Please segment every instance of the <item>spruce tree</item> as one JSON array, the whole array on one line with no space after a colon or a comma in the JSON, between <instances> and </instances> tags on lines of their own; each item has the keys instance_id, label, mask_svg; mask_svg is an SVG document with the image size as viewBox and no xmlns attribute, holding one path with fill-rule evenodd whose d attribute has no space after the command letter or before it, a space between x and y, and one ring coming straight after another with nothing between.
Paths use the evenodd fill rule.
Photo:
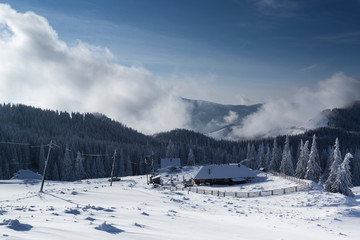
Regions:
<instances>
[{"instance_id":1,"label":"spruce tree","mask_svg":"<svg viewBox=\"0 0 360 240\"><path fill-rule=\"evenodd\" d=\"M53 180L58 181L60 180L60 178L58 166L56 162L55 162L53 166L52 177Z\"/></svg>"},{"instance_id":2,"label":"spruce tree","mask_svg":"<svg viewBox=\"0 0 360 240\"><path fill-rule=\"evenodd\" d=\"M328 153L328 157L326 162L325 169L321 177L321 182L324 183L325 183L329 176L332 163L333 159L334 150L333 148L329 146L328 151L327 149Z\"/></svg>"},{"instance_id":3,"label":"spruce tree","mask_svg":"<svg viewBox=\"0 0 360 240\"><path fill-rule=\"evenodd\" d=\"M96 157L96 161L95 164L96 162L97 176L99 178L104 178L106 174L104 166L104 162L102 158L99 156Z\"/></svg>"},{"instance_id":4,"label":"spruce tree","mask_svg":"<svg viewBox=\"0 0 360 240\"><path fill-rule=\"evenodd\" d=\"M299 155L298 160L296 164L295 177L299 178L303 178L300 176L303 174L301 174L303 166L302 167L303 154L303 150L304 144L302 139L301 138L299 149Z\"/></svg>"},{"instance_id":5,"label":"spruce tree","mask_svg":"<svg viewBox=\"0 0 360 240\"><path fill-rule=\"evenodd\" d=\"M309 141L307 140L301 147L301 149L299 157L297 164L295 176L298 178L303 179L305 178L307 164L309 157L309 151L308 144L309 146ZM302 142L301 143L302 145Z\"/></svg>"},{"instance_id":6,"label":"spruce tree","mask_svg":"<svg viewBox=\"0 0 360 240\"><path fill-rule=\"evenodd\" d=\"M306 179L311 180L317 183L318 182L319 182L321 174L321 168L319 164L319 157L316 140L316 136L314 134L313 136L313 140L310 153L308 162L307 163L305 178Z\"/></svg>"},{"instance_id":7,"label":"spruce tree","mask_svg":"<svg viewBox=\"0 0 360 240\"><path fill-rule=\"evenodd\" d=\"M65 150L64 157L64 158L62 166L62 171L61 180L68 181L73 181L74 179L74 175L73 166L70 154L70 151L67 145Z\"/></svg>"},{"instance_id":8,"label":"spruce tree","mask_svg":"<svg viewBox=\"0 0 360 240\"><path fill-rule=\"evenodd\" d=\"M279 172L280 168L281 160L278 147L277 144L276 138L274 138L274 141L272 151L272 156L270 166L270 170L277 172Z\"/></svg>"},{"instance_id":9,"label":"spruce tree","mask_svg":"<svg viewBox=\"0 0 360 240\"><path fill-rule=\"evenodd\" d=\"M280 173L283 173L287 175L292 176L294 175L294 171L292 159L290 147L289 142L289 138L287 135L282 156L282 159L280 167Z\"/></svg>"},{"instance_id":10,"label":"spruce tree","mask_svg":"<svg viewBox=\"0 0 360 240\"><path fill-rule=\"evenodd\" d=\"M132 176L133 174L132 163L129 155L127 158L126 173L127 176Z\"/></svg>"},{"instance_id":11,"label":"spruce tree","mask_svg":"<svg viewBox=\"0 0 360 240\"><path fill-rule=\"evenodd\" d=\"M348 153L345 157L343 162L342 163L339 167L337 176L335 181L332 186L332 192L338 192L347 196L354 197L354 195L350 188L352 186L351 182L350 163L350 158L353 158L352 154Z\"/></svg>"},{"instance_id":12,"label":"spruce tree","mask_svg":"<svg viewBox=\"0 0 360 240\"><path fill-rule=\"evenodd\" d=\"M342 158L340 150L339 142L338 138L336 138L335 143L333 154L332 164L330 168L330 171L329 176L325 183L325 188L327 191L334 192L333 186L336 180L340 166L342 162Z\"/></svg>"},{"instance_id":13,"label":"spruce tree","mask_svg":"<svg viewBox=\"0 0 360 240\"><path fill-rule=\"evenodd\" d=\"M356 149L355 154L353 159L352 170L352 182L354 186L359 186L360 184L360 150L358 149Z\"/></svg>"},{"instance_id":14,"label":"spruce tree","mask_svg":"<svg viewBox=\"0 0 360 240\"><path fill-rule=\"evenodd\" d=\"M268 171L271 163L272 154L271 151L269 144L266 144L266 153L265 157L266 161L266 168Z\"/></svg>"},{"instance_id":15,"label":"spruce tree","mask_svg":"<svg viewBox=\"0 0 360 240\"><path fill-rule=\"evenodd\" d=\"M0 156L0 179L4 179L3 174L3 162L1 154Z\"/></svg>"},{"instance_id":16,"label":"spruce tree","mask_svg":"<svg viewBox=\"0 0 360 240\"><path fill-rule=\"evenodd\" d=\"M195 165L195 158L192 148L190 148L187 160L187 164L191 166Z\"/></svg>"},{"instance_id":17,"label":"spruce tree","mask_svg":"<svg viewBox=\"0 0 360 240\"><path fill-rule=\"evenodd\" d=\"M264 145L262 142L261 144L258 151L257 158L257 162L259 170L261 168L267 169L266 168L266 163L265 152Z\"/></svg>"},{"instance_id":18,"label":"spruce tree","mask_svg":"<svg viewBox=\"0 0 360 240\"><path fill-rule=\"evenodd\" d=\"M75 178L79 180L86 178L86 174L83 166L83 159L81 154L79 150L77 153L77 156L75 162Z\"/></svg>"},{"instance_id":19,"label":"spruce tree","mask_svg":"<svg viewBox=\"0 0 360 240\"><path fill-rule=\"evenodd\" d=\"M40 146L39 161L39 173L42 174L43 174L45 165L46 158L45 157L44 145L42 145Z\"/></svg>"},{"instance_id":20,"label":"spruce tree","mask_svg":"<svg viewBox=\"0 0 360 240\"><path fill-rule=\"evenodd\" d=\"M172 142L170 138L166 151L166 158L174 158L176 157L176 153L175 146Z\"/></svg>"}]
</instances>

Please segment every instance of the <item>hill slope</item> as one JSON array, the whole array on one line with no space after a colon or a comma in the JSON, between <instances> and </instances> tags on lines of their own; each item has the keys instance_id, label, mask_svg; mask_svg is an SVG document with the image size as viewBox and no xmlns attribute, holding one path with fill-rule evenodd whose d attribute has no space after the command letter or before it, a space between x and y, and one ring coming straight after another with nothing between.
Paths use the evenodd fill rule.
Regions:
<instances>
[{"instance_id":1,"label":"hill slope","mask_svg":"<svg viewBox=\"0 0 360 240\"><path fill-rule=\"evenodd\" d=\"M190 114L190 121L189 128L200 133L207 134L218 131L218 130L230 127L234 125L240 125L245 117L257 111L261 106L261 104L251 105L225 105L206 101L198 100L193 100L182 98L183 101L188 105L191 110Z\"/></svg>"},{"instance_id":2,"label":"hill slope","mask_svg":"<svg viewBox=\"0 0 360 240\"><path fill-rule=\"evenodd\" d=\"M97 239L168 239L181 240L186 239L193 240L204 239L208 240L229 239L251 239L255 240L272 239L286 239L301 240L305 239L356 240L360 234L360 217L359 188L354 188L357 198L346 197L340 194L331 194L318 189L290 194L266 197L248 198L220 197L193 193L161 191L146 185L146 176L124 177L120 182L116 182L110 188L107 179L97 179L72 182L47 182L43 193L38 192L40 182L21 181L17 180L1 181L0 196L0 211L1 219L0 226L1 238L8 239L50 239L59 240L76 238L80 240ZM276 179L272 179L272 186L281 187Z\"/></svg>"}]
</instances>

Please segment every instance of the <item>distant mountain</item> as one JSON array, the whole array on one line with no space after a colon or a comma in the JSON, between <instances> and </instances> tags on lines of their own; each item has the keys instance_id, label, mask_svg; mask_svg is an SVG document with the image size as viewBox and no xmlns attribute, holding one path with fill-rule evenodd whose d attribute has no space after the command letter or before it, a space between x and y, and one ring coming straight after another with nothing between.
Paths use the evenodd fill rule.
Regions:
<instances>
[{"instance_id":1,"label":"distant mountain","mask_svg":"<svg viewBox=\"0 0 360 240\"><path fill-rule=\"evenodd\" d=\"M227 105L210 102L206 101L198 100L193 100L182 98L182 102L183 101L188 105L191 110L190 115L191 117L190 122L188 127L192 130L205 134L210 135L219 131L225 131L229 130L233 126L237 126L241 125L244 118L251 114L255 113L263 104L247 105Z\"/></svg>"},{"instance_id":2,"label":"distant mountain","mask_svg":"<svg viewBox=\"0 0 360 240\"><path fill-rule=\"evenodd\" d=\"M326 116L328 120L328 126L334 128L340 128L345 130L350 131L360 132L360 101L357 101L344 108L337 108L330 110L326 110L322 113Z\"/></svg>"},{"instance_id":3,"label":"distant mountain","mask_svg":"<svg viewBox=\"0 0 360 240\"><path fill-rule=\"evenodd\" d=\"M261 108L262 104L248 105L226 105L200 100L193 100L182 98L182 100L190 107L190 120L188 128L194 131L199 132L215 139L224 139L239 140L238 138L234 139L234 132L238 129L242 128L244 119L250 115L257 112ZM316 116L300 126L294 126L287 128L274 129L260 136L256 138L265 138L286 135L297 135L302 134L309 130L326 127L342 129L348 131L360 131L360 101L351 104L343 108L328 109L323 111Z\"/></svg>"}]
</instances>

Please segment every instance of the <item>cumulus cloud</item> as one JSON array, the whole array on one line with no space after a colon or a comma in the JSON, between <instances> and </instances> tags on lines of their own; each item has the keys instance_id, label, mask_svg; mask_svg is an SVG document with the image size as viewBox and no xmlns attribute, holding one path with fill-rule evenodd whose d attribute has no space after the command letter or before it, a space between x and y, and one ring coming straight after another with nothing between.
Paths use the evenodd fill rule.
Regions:
<instances>
[{"instance_id":1,"label":"cumulus cloud","mask_svg":"<svg viewBox=\"0 0 360 240\"><path fill-rule=\"evenodd\" d=\"M0 4L0 102L22 103L44 108L48 108L71 111L92 112L101 112L138 130L147 133L152 133L186 125L188 113L186 107L173 93L171 88L163 86L150 72L143 68L122 66L114 62L114 57L107 48L93 46L79 41L72 47L59 39L57 34L45 18L32 12L20 13L13 9L8 5Z\"/></svg>"},{"instance_id":2,"label":"cumulus cloud","mask_svg":"<svg viewBox=\"0 0 360 240\"><path fill-rule=\"evenodd\" d=\"M302 127L313 128L317 126L318 122L313 119L319 119L319 114L322 110L343 107L352 102L360 99L360 81L350 77L342 73L336 73L329 79L318 83L318 89L314 90L304 88L300 90L289 99L283 99L273 100L263 105L259 111L247 117L244 121L243 126L236 129L233 129L232 138L261 136L276 129L281 129L295 127Z\"/></svg>"},{"instance_id":3,"label":"cumulus cloud","mask_svg":"<svg viewBox=\"0 0 360 240\"><path fill-rule=\"evenodd\" d=\"M238 115L236 112L230 110L228 114L229 115L224 116L224 122L227 124L233 123L234 121L238 119L239 116Z\"/></svg>"}]
</instances>

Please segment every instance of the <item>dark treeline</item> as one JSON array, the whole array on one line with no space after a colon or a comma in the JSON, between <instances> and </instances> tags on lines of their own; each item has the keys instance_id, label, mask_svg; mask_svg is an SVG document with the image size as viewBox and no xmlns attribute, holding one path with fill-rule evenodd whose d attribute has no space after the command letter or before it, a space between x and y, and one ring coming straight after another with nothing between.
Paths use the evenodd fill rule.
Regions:
<instances>
[{"instance_id":1,"label":"dark treeline","mask_svg":"<svg viewBox=\"0 0 360 240\"><path fill-rule=\"evenodd\" d=\"M42 173L48 149L47 144L53 139L57 146L51 150L49 164L48 179L59 180L72 180L110 176L113 153L117 150L115 175L120 176L144 174L150 171L149 161L145 162L146 156L152 155L154 160L154 169L159 168L160 158L167 157L179 157L183 165L190 164L208 164L237 163L246 159L254 159L244 163L251 167L256 168L262 167L269 168L274 149L274 138L235 141L216 140L192 131L179 129L151 136L147 136L99 114L89 114L71 113L40 109L22 105L2 104L0 108L0 167L0 179L9 179L17 171L22 168L28 168ZM360 154L359 150L360 142L360 134L356 132L350 132L336 125L337 128L321 128L304 133L306 134L289 137L289 145L294 171L299 157L301 140L311 142L314 134L317 136L317 145L319 156L319 162L324 173L327 169L328 160L337 137L339 140L342 153L351 152L354 156L351 163L353 174L353 185L360 185L360 179L358 170ZM281 155L285 142L285 136L280 136L275 139L277 150ZM14 144L12 143L23 143L24 145Z\"/></svg>"}]
</instances>

